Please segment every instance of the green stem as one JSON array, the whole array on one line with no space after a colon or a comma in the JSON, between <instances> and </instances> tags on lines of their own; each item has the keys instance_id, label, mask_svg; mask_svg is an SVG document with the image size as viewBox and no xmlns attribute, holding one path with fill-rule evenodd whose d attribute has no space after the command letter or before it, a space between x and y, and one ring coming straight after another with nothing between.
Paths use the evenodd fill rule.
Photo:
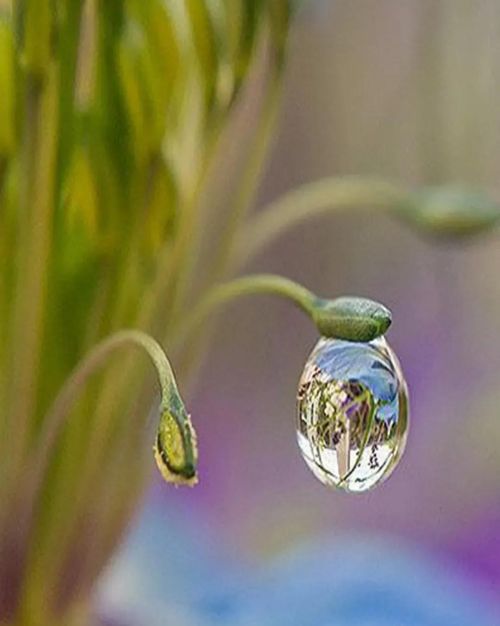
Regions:
<instances>
[{"instance_id":1,"label":"green stem","mask_svg":"<svg viewBox=\"0 0 500 626\"><path fill-rule=\"evenodd\" d=\"M241 277L215 287L174 327L175 344L183 345L183 358L180 368L184 373L193 369L194 347L199 347L199 340L206 331L202 324L210 314L225 304L243 296L259 294L268 294L282 297L292 302L308 315L321 336L359 342L368 342L385 333L392 321L391 313L385 306L371 300L355 297L342 297L332 300L320 298L304 287L287 278L270 274L260 274Z\"/></svg>"},{"instance_id":2,"label":"green stem","mask_svg":"<svg viewBox=\"0 0 500 626\"><path fill-rule=\"evenodd\" d=\"M59 53L60 65L59 114L59 127L62 131L59 138L58 171L58 189L61 189L63 175L66 168L70 162L71 150L75 137L75 97L78 56L81 52L80 45L80 36L83 7L85 0L71 0L66 3L65 21L60 31L60 49Z\"/></svg>"},{"instance_id":3,"label":"green stem","mask_svg":"<svg viewBox=\"0 0 500 626\"><path fill-rule=\"evenodd\" d=\"M273 60L271 71L267 81L268 87L265 91L265 99L259 116L258 125L253 138L243 177L236 194L231 211L225 224L221 240L216 247L217 252L211 264L202 290L206 292L213 281L218 279L223 275L227 262L231 258L235 243L235 237L243 220L255 197L265 163L265 158L269 151L277 116L280 109L281 98L283 89L283 65ZM195 257L190 250L188 254L184 254L184 261L178 267L172 292L168 299L173 303L171 308L173 317L180 311L187 286L192 282L193 272L197 270ZM189 244L192 248L192 235L189 233Z\"/></svg>"},{"instance_id":4,"label":"green stem","mask_svg":"<svg viewBox=\"0 0 500 626\"><path fill-rule=\"evenodd\" d=\"M45 417L43 430L28 473L29 482L23 492L23 504L21 519L25 532L33 522L33 512L56 440L67 420L73 406L87 381L100 368L104 365L111 353L126 347L137 347L145 351L156 369L161 393L160 417L155 445L156 460L163 477L176 484L194 485L197 479L196 472L197 451L195 435L177 387L171 366L161 346L150 336L138 330L124 330L116 333L96 346L72 373L58 395ZM71 526L58 526L59 534L55 537L51 526L48 536L36 538L32 560L25 578L25 590L27 601L31 598L38 607L38 595L44 588L42 581L52 580L70 550ZM99 479L99 475L92 474L93 481L81 483L70 508L71 518L76 513L81 514L83 504L90 495L88 489L95 489L95 481ZM88 451L89 465L96 468L96 451L89 447ZM50 545L58 547L57 556L49 549L50 561L46 560L47 550ZM99 470L107 465L101 463Z\"/></svg>"},{"instance_id":5,"label":"green stem","mask_svg":"<svg viewBox=\"0 0 500 626\"><path fill-rule=\"evenodd\" d=\"M60 530L59 534L70 532L71 528L82 514L86 500L92 492L93 485L98 476L109 449L113 444L112 434L120 414L120 404L128 397L132 397L134 391L139 388L142 377L129 359L125 359L118 377L106 377L100 386L94 419L96 426L91 432L88 439L88 453L79 467L78 486L78 497L62 520L56 509L52 515L58 519L53 521L53 526L58 526ZM154 321L160 313L164 316L168 309L167 296L170 292L171 282L182 256L178 247L178 242L176 237L175 251L166 250L160 261L156 276L152 284L143 296L137 322L138 327L148 330L155 326ZM204 154L203 163L197 174L197 187L190 198L187 212L183 212L183 220L190 221L185 215L195 211L196 205L202 190L209 167L217 146L218 134L214 132ZM156 459L162 474L168 479L172 479L164 458L157 454ZM194 477L189 477L188 464L186 463L185 480L187 484L194 482ZM65 489L67 498L74 489L74 480L68 482L69 491ZM53 544L58 541L58 535L53 533L51 537L47 539L47 543ZM194 451L195 442L192 437L192 447ZM64 500L65 494L57 496ZM189 224L184 223L184 227L188 228Z\"/></svg>"},{"instance_id":6,"label":"green stem","mask_svg":"<svg viewBox=\"0 0 500 626\"><path fill-rule=\"evenodd\" d=\"M345 177L341 178L329 178L307 184L292 191L272 202L255 217L250 220L247 226L243 229L238 242L235 262L243 264L256 255L267 245L286 231L312 218L334 212L360 207L390 211L404 211L412 197L411 192L400 185L375 178Z\"/></svg>"},{"instance_id":7,"label":"green stem","mask_svg":"<svg viewBox=\"0 0 500 626\"><path fill-rule=\"evenodd\" d=\"M54 8L51 3L43 3L32 0L14 2L14 21L18 28L16 55L24 70L20 78L24 100L23 146L20 159L19 178L21 185L18 211L17 268L12 308L11 351L9 394L6 410L9 447L6 465L7 478L3 480L7 490L13 475L19 468L26 448L32 419L35 412L38 387L37 375L41 352L46 295L46 270L49 262L53 210L58 128L58 69L51 56L51 45L54 33Z\"/></svg>"},{"instance_id":8,"label":"green stem","mask_svg":"<svg viewBox=\"0 0 500 626\"><path fill-rule=\"evenodd\" d=\"M220 307L241 297L260 293L280 296L290 300L309 315L316 296L305 288L291 280L284 277L266 274L241 277L217 286L203 299L195 307L181 322L175 334L175 341L180 344L196 329L200 327L203 321L212 313Z\"/></svg>"},{"instance_id":9,"label":"green stem","mask_svg":"<svg viewBox=\"0 0 500 626\"><path fill-rule=\"evenodd\" d=\"M172 248L166 248L161 255L155 277L143 298L143 302L138 317L138 325L142 327L155 327L155 322L160 312L164 315L166 302L170 302L176 289L175 284L182 272L183 263L191 253L195 228L195 214L210 171L211 166L219 145L221 128L217 128L211 133L198 171L191 192L181 208L179 230ZM175 308L172 303L169 308L170 313Z\"/></svg>"},{"instance_id":10,"label":"green stem","mask_svg":"<svg viewBox=\"0 0 500 626\"><path fill-rule=\"evenodd\" d=\"M283 76L282 65L274 66L268 81L269 87L266 92L267 96L260 114L258 127L254 137L249 159L230 214L226 223L209 276L209 282L216 280L223 274L228 261L231 257L235 246L235 239L241 223L253 202L256 194L270 146L277 116L280 109L283 89Z\"/></svg>"},{"instance_id":11,"label":"green stem","mask_svg":"<svg viewBox=\"0 0 500 626\"><path fill-rule=\"evenodd\" d=\"M292 302L308 315L322 335L353 341L369 341L384 333L390 324L391 320L390 312L383 306L367 299L343 297L332 300L320 298L304 287L287 278L270 274L258 274L241 277L215 287L182 322L179 326L176 338L180 343L194 330L217 308L242 296L258 294L268 294L280 296Z\"/></svg>"},{"instance_id":12,"label":"green stem","mask_svg":"<svg viewBox=\"0 0 500 626\"><path fill-rule=\"evenodd\" d=\"M58 103L57 98L57 70L53 66L42 84L37 77L27 76L26 130L22 176L25 181L25 192L22 200L20 220L19 259L13 319L10 402L8 413L10 428L10 457L14 466L20 462L27 443L26 438L29 432L30 422L36 407L37 386L46 299L46 270L49 262L56 173Z\"/></svg>"},{"instance_id":13,"label":"green stem","mask_svg":"<svg viewBox=\"0 0 500 626\"><path fill-rule=\"evenodd\" d=\"M71 409L88 380L97 370L103 366L111 353L117 350L131 345L143 349L151 360L157 372L161 395L161 402L160 406L162 417L167 411L171 414L182 432L187 431L188 435L185 442L186 463L193 464L195 460L194 445L190 438L191 432L190 428L186 429L189 419L186 413L177 387L172 369L168 359L158 342L145 333L137 330L124 330L116 333L96 346L79 365L67 380L45 417L43 423L43 430L40 435L38 447L33 462L33 472L39 482L47 466L51 451Z\"/></svg>"}]
</instances>

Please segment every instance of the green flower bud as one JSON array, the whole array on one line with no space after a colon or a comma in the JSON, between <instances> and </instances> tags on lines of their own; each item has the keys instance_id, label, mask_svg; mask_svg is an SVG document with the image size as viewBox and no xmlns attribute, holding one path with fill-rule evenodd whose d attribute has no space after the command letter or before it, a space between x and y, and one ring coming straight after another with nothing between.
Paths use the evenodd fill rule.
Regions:
<instances>
[{"instance_id":1,"label":"green flower bud","mask_svg":"<svg viewBox=\"0 0 500 626\"><path fill-rule=\"evenodd\" d=\"M445 237L465 237L487 231L497 224L500 218L500 204L481 191L451 185L420 190L414 193L405 213L401 213L419 227L434 235Z\"/></svg>"},{"instance_id":2,"label":"green flower bud","mask_svg":"<svg viewBox=\"0 0 500 626\"><path fill-rule=\"evenodd\" d=\"M161 415L154 447L155 459L159 470L165 480L176 485L194 486L198 481L196 469L197 455L196 437L188 416L182 406L182 414L174 417L172 410L168 408L164 409Z\"/></svg>"},{"instance_id":3,"label":"green flower bud","mask_svg":"<svg viewBox=\"0 0 500 626\"><path fill-rule=\"evenodd\" d=\"M312 318L322 336L360 342L368 342L385 333L391 324L392 320L391 312L381 304L365 298L355 297L341 297L334 300L317 299L312 305Z\"/></svg>"}]
</instances>

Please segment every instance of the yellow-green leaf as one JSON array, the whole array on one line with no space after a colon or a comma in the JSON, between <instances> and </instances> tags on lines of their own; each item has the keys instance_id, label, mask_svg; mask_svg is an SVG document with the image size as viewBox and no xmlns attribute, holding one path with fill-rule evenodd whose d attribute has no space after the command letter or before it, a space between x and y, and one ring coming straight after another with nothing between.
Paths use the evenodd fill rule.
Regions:
<instances>
[{"instance_id":1,"label":"yellow-green leaf","mask_svg":"<svg viewBox=\"0 0 500 626\"><path fill-rule=\"evenodd\" d=\"M0 20L0 134L0 157L8 156L14 152L16 143L16 124L15 120L16 100L15 69L15 56L13 35L11 26L6 20Z\"/></svg>"}]
</instances>

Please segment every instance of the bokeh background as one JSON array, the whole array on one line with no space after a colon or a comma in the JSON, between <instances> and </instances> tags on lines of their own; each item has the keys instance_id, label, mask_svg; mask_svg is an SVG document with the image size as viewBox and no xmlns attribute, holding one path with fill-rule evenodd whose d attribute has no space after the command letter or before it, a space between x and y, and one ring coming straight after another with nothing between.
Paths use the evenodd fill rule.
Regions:
<instances>
[{"instance_id":1,"label":"bokeh background","mask_svg":"<svg viewBox=\"0 0 500 626\"><path fill-rule=\"evenodd\" d=\"M411 428L406 455L390 480L369 494L354 496L329 491L312 477L299 455L295 439L295 397L297 380L317 336L307 319L282 302L263 297L230 306L221 317L189 405L199 433L201 484L188 492L155 485L135 531L103 583L103 606L138 611L149 602L149 613L143 613L144 624L154 624L158 611L177 603L174 624L199 624L203 618L182 613L196 594L238 586L239 577L257 571L265 578L269 570L283 583L286 556L318 541L327 541L309 552L322 563L323 577L311 584L312 604L330 593L342 597L368 574L352 564L368 555L377 565L378 581L387 581L389 604L409 591L422 590L416 605L438 594L445 605L448 584L459 614L428 621L417 613L398 618L397 608L380 622L372 614L333 621L298 619L297 624L500 624L500 281L500 237L494 233L463 244L426 239L395 219L361 209L319 219L288 233L251 265L251 269L284 273L324 295L357 294L381 300L393 310L394 322L388 337L403 365L411 393ZM333 175L374 174L415 184L462 182L497 190L500 165L500 5L494 0L312 0L305 4L293 31L282 115L256 209L298 184ZM301 593L292 587L271 594L287 602ZM149 601L144 600L138 580L149 580ZM298 568L305 579L316 577L303 562ZM461 603L470 598L471 623ZM344 577L335 592L340 562ZM429 615L439 615L439 607L432 606ZM175 584L171 568L179 567ZM253 623L266 623L255 613ZM206 557L206 570L199 564Z\"/></svg>"}]
</instances>

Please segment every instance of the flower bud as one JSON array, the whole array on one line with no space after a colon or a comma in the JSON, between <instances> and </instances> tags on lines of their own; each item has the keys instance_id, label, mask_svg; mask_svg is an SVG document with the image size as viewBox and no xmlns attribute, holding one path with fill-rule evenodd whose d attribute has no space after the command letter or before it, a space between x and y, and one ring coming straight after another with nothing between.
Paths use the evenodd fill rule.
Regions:
<instances>
[{"instance_id":1,"label":"flower bud","mask_svg":"<svg viewBox=\"0 0 500 626\"><path fill-rule=\"evenodd\" d=\"M175 416L173 408L163 409L161 415L154 450L157 465L164 479L169 482L179 485L194 486L197 482L196 464L197 454L196 437L188 416L182 406L182 416Z\"/></svg>"},{"instance_id":2,"label":"flower bud","mask_svg":"<svg viewBox=\"0 0 500 626\"><path fill-rule=\"evenodd\" d=\"M368 342L384 334L392 322L391 312L384 305L368 299L356 297L342 297L334 300L317 299L312 305L312 317L321 335L325 337L341 339L357 342Z\"/></svg>"},{"instance_id":3,"label":"flower bud","mask_svg":"<svg viewBox=\"0 0 500 626\"><path fill-rule=\"evenodd\" d=\"M493 227L500 219L500 204L483 192L462 187L449 185L435 188L426 188L414 193L407 210L406 216L410 221L431 234L444 237L465 237L487 231Z\"/></svg>"}]
</instances>

